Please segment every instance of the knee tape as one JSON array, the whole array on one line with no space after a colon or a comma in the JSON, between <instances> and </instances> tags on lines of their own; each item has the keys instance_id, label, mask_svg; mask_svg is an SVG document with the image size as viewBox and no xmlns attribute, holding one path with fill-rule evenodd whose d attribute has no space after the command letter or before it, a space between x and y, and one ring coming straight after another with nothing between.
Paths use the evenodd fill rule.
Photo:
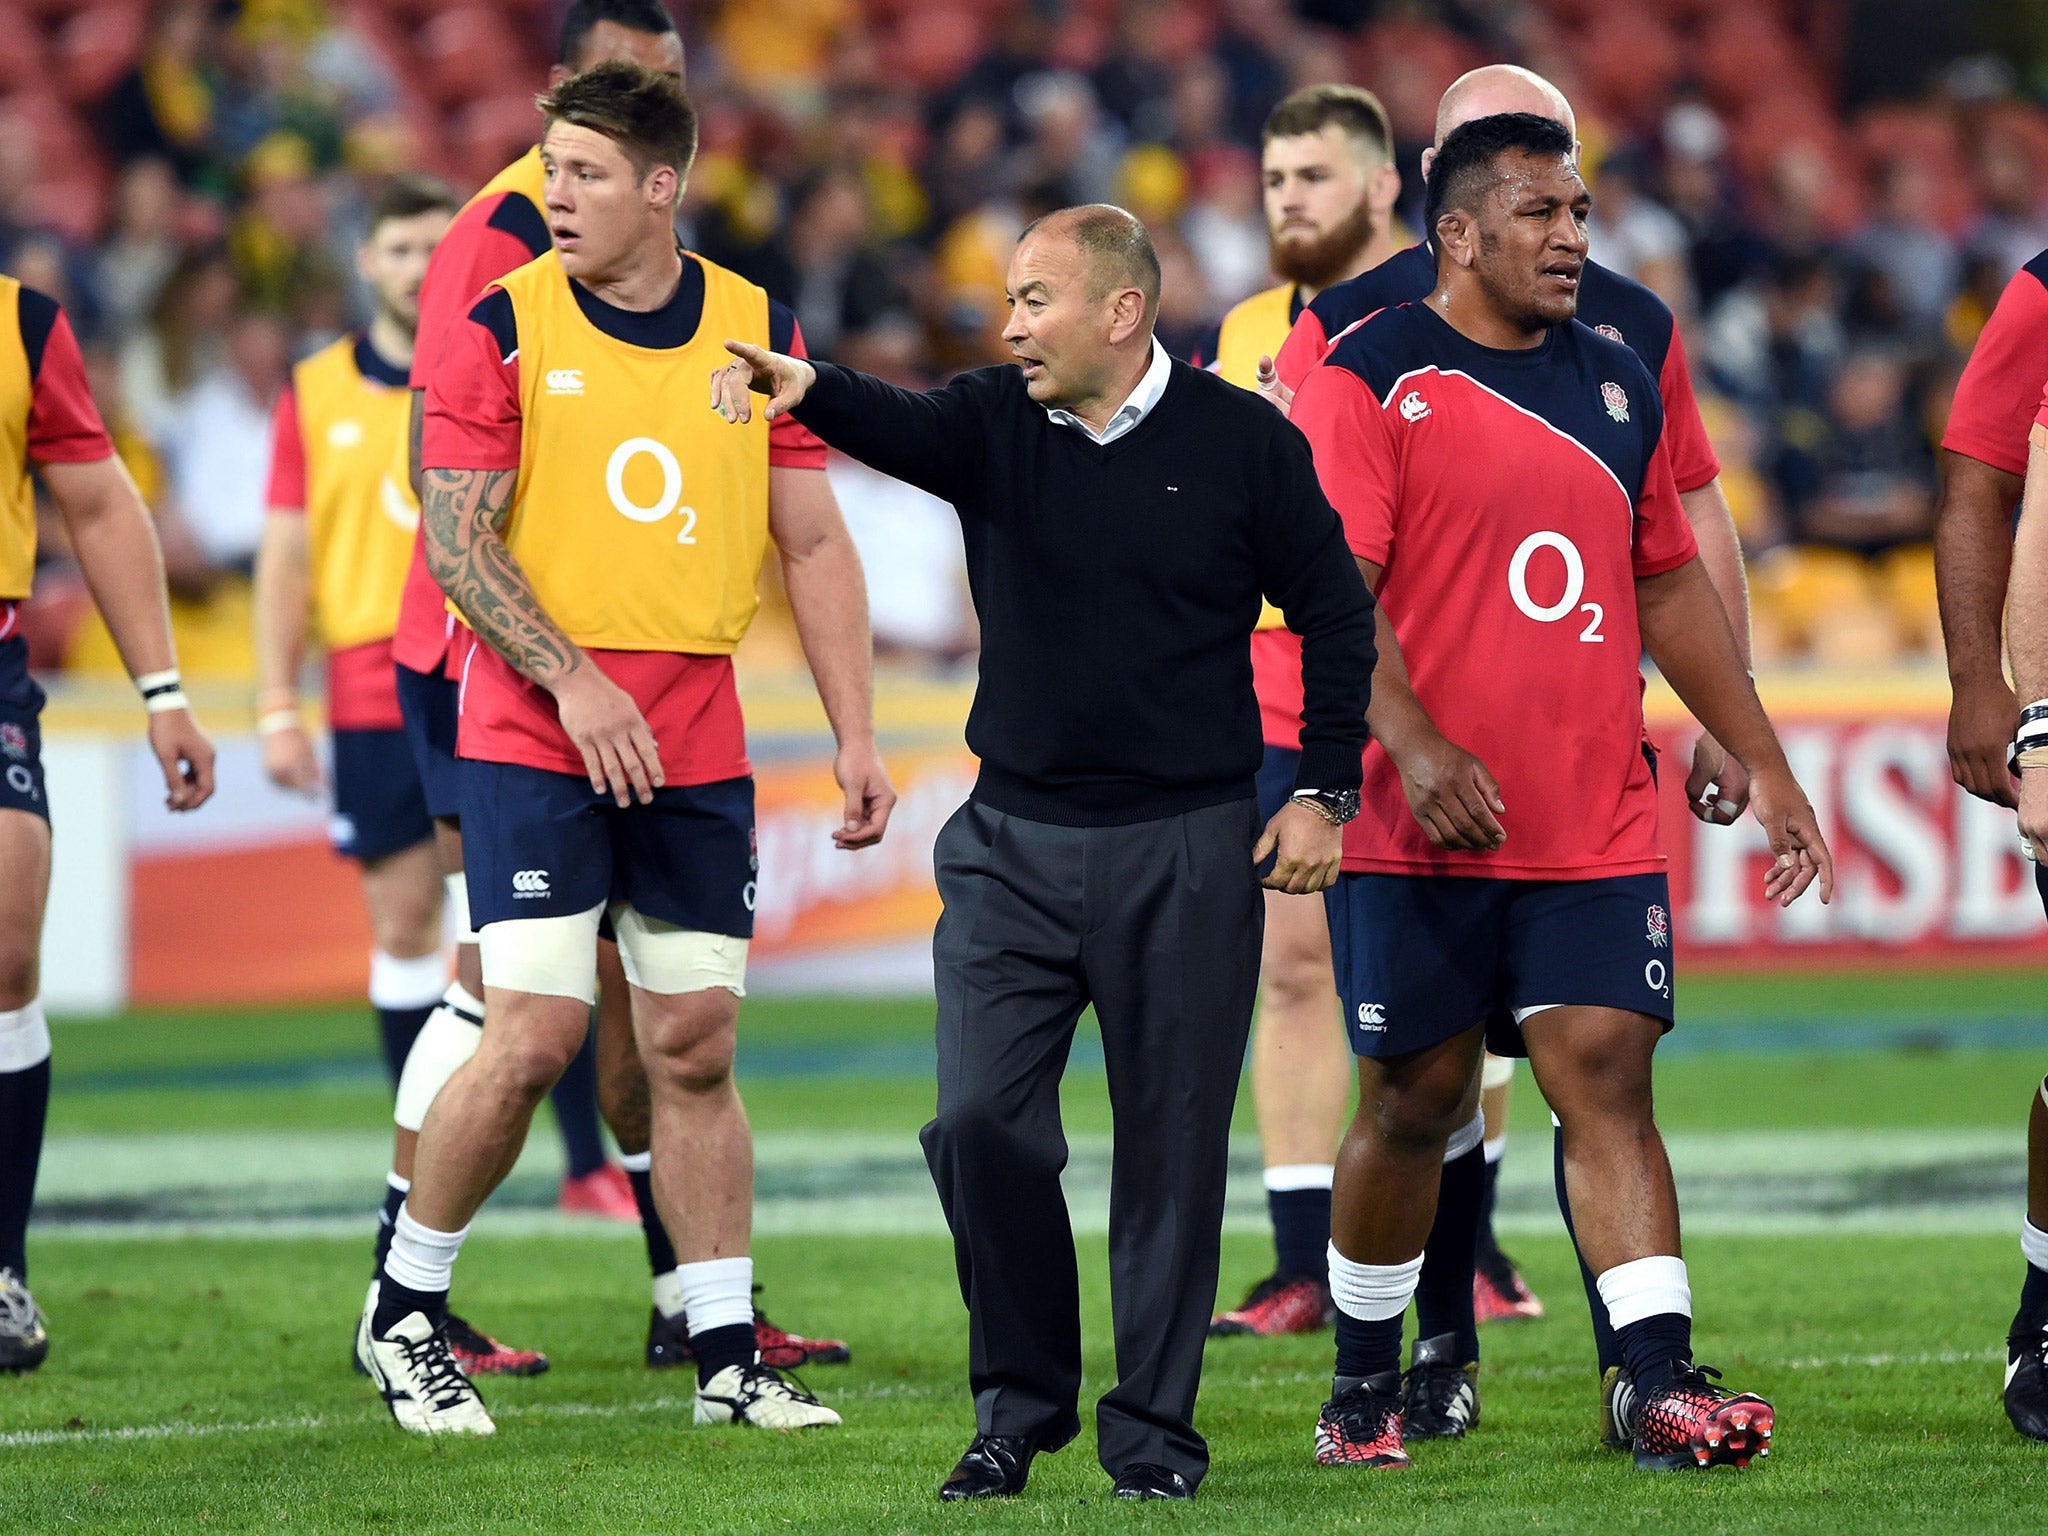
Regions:
<instances>
[{"instance_id":1,"label":"knee tape","mask_svg":"<svg viewBox=\"0 0 2048 1536\"><path fill-rule=\"evenodd\" d=\"M416 957L395 957L381 950L372 950L367 1000L377 1009L398 1010L430 1007L440 1001L448 981L447 959L439 953Z\"/></svg>"},{"instance_id":2,"label":"knee tape","mask_svg":"<svg viewBox=\"0 0 2048 1536\"><path fill-rule=\"evenodd\" d=\"M1491 1091L1508 1086L1514 1080L1515 1064L1512 1058L1495 1056L1489 1053L1485 1056L1482 1070L1481 1085L1483 1091Z\"/></svg>"},{"instance_id":3,"label":"knee tape","mask_svg":"<svg viewBox=\"0 0 2048 1536\"><path fill-rule=\"evenodd\" d=\"M0 1012L0 1073L22 1072L39 1065L51 1056L51 1044L44 1013L39 999L33 999L21 1008Z\"/></svg>"},{"instance_id":4,"label":"knee tape","mask_svg":"<svg viewBox=\"0 0 2048 1536\"><path fill-rule=\"evenodd\" d=\"M477 944L478 935L471 925L465 874L459 871L444 877L445 900L444 911L444 928L449 935L450 941L458 945Z\"/></svg>"},{"instance_id":5,"label":"knee tape","mask_svg":"<svg viewBox=\"0 0 2048 1536\"><path fill-rule=\"evenodd\" d=\"M1475 1148L1481 1145L1484 1139L1485 1125L1483 1115L1475 1114L1471 1121L1451 1136L1447 1144L1444 1161L1450 1163L1468 1154Z\"/></svg>"},{"instance_id":6,"label":"knee tape","mask_svg":"<svg viewBox=\"0 0 2048 1536\"><path fill-rule=\"evenodd\" d=\"M550 917L511 919L488 923L479 938L484 982L490 987L533 994L574 998L589 1006L595 1004L598 930L604 907L599 905L582 912Z\"/></svg>"},{"instance_id":7,"label":"knee tape","mask_svg":"<svg viewBox=\"0 0 2048 1536\"><path fill-rule=\"evenodd\" d=\"M749 941L740 937L689 930L639 913L629 903L616 903L611 911L623 968L630 984L655 994L676 995L720 987L743 998Z\"/></svg>"},{"instance_id":8,"label":"knee tape","mask_svg":"<svg viewBox=\"0 0 2048 1536\"><path fill-rule=\"evenodd\" d=\"M435 1009L416 1038L400 1074L393 1119L400 1128L418 1133L429 1107L447 1081L477 1050L482 1028L445 1006Z\"/></svg>"}]
</instances>

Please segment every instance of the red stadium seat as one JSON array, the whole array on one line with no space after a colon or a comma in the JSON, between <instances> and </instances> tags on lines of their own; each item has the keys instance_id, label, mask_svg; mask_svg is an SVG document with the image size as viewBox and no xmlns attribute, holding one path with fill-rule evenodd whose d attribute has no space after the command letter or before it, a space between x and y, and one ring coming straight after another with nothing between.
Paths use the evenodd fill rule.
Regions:
<instances>
[{"instance_id":1,"label":"red stadium seat","mask_svg":"<svg viewBox=\"0 0 2048 1536\"><path fill-rule=\"evenodd\" d=\"M1578 33L1574 50L1586 85L1619 116L1637 123L1653 115L1686 68L1679 40L1670 27L1647 11L1630 7L1607 17Z\"/></svg>"},{"instance_id":2,"label":"red stadium seat","mask_svg":"<svg viewBox=\"0 0 2048 1536\"><path fill-rule=\"evenodd\" d=\"M0 6L0 54L0 94L20 89L32 89L46 85L49 78L49 64L41 30L19 6Z\"/></svg>"},{"instance_id":3,"label":"red stadium seat","mask_svg":"<svg viewBox=\"0 0 2048 1536\"><path fill-rule=\"evenodd\" d=\"M902 18L885 44L884 53L890 76L920 89L934 90L954 82L982 51L988 38L985 27L972 12L941 6L915 12Z\"/></svg>"},{"instance_id":4,"label":"red stadium seat","mask_svg":"<svg viewBox=\"0 0 2048 1536\"><path fill-rule=\"evenodd\" d=\"M117 2L94 5L66 21L56 34L55 49L59 64L59 86L71 101L84 105L98 102L132 67L142 48L146 31L146 14L140 6Z\"/></svg>"},{"instance_id":5,"label":"red stadium seat","mask_svg":"<svg viewBox=\"0 0 2048 1536\"><path fill-rule=\"evenodd\" d=\"M485 96L469 103L453 114L447 138L456 173L466 185L480 185L537 142L542 122L534 103L534 90Z\"/></svg>"},{"instance_id":6,"label":"red stadium seat","mask_svg":"<svg viewBox=\"0 0 2048 1536\"><path fill-rule=\"evenodd\" d=\"M504 17L487 7L470 4L450 9L429 19L418 31L416 52L420 67L418 82L427 96L447 106L500 90L526 74L528 66L524 51Z\"/></svg>"}]
</instances>

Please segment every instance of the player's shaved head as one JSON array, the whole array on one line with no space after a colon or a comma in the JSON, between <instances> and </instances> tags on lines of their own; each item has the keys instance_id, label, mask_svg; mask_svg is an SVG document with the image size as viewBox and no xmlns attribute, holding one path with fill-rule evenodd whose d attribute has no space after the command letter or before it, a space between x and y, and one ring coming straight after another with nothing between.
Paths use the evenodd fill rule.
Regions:
<instances>
[{"instance_id":1,"label":"player's shaved head","mask_svg":"<svg viewBox=\"0 0 2048 1536\"><path fill-rule=\"evenodd\" d=\"M1548 80L1523 67L1509 64L1492 64L1469 71L1451 84L1440 101L1435 124L1435 143L1440 149L1453 130L1477 119L1512 114L1527 114L1552 120L1562 125L1574 140L1577 136L1574 113L1567 98Z\"/></svg>"},{"instance_id":2,"label":"player's shaved head","mask_svg":"<svg viewBox=\"0 0 2048 1536\"><path fill-rule=\"evenodd\" d=\"M1157 312L1161 290L1161 269L1156 250L1142 222L1126 210L1111 204L1090 204L1061 209L1035 220L1020 235L1019 245L1036 237L1072 241L1089 271L1091 298L1098 300L1121 288L1136 288L1143 294L1148 322Z\"/></svg>"}]
</instances>

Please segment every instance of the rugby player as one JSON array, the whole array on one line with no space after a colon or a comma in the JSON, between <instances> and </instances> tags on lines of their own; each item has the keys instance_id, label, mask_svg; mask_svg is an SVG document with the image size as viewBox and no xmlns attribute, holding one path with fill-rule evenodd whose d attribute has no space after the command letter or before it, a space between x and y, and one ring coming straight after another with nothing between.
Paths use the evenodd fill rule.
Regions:
<instances>
[{"instance_id":1,"label":"rugby player","mask_svg":"<svg viewBox=\"0 0 2048 1536\"><path fill-rule=\"evenodd\" d=\"M1326 1263L1333 1159L1349 1106L1351 1072L1330 967L1328 934L1320 896L1293 897L1268 889L1251 1075L1277 1263L1238 1306L1212 1320L1211 1334L1279 1335L1317 1330L1331 1322ZM1304 307L1326 287L1374 267L1396 250L1391 219L1399 187L1386 111L1371 93L1350 85L1315 85L1276 105L1263 127L1262 173L1271 265L1284 282L1238 303L1190 359L1245 389L1254 389ZM1275 607L1265 603L1250 645L1266 752L1258 783L1262 818L1270 820L1293 792L1300 757L1301 643Z\"/></svg>"},{"instance_id":2,"label":"rugby player","mask_svg":"<svg viewBox=\"0 0 2048 1536\"><path fill-rule=\"evenodd\" d=\"M1955 780L1970 793L1995 804L2018 807L2020 828L2036 861L2036 883L2048 904L2048 871L2040 863L2048 843L2048 728L2048 597L2048 343L2048 251L2041 252L2009 281L1977 341L1958 383L1941 449L1942 488L1935 529L1937 586L1953 698L1947 740ZM2008 1331L2004 1407L2016 1430L2034 1440L2048 1440L2048 1079L2032 1099L2028 1132L2028 1201L2020 1238L2026 1269L2019 1308ZM2000 635L2008 628L2017 696L2005 680ZM2011 516L2025 494L2016 534Z\"/></svg>"},{"instance_id":3,"label":"rugby player","mask_svg":"<svg viewBox=\"0 0 2048 1536\"><path fill-rule=\"evenodd\" d=\"M1646 651L1691 710L1745 766L1773 855L1766 897L1787 904L1815 880L1832 895L1830 855L1752 685L1672 481L1658 381L1633 351L1573 319L1586 262L1588 197L1570 131L1551 117L1517 113L1477 119L1446 135L1428 180L1427 217L1439 270L1433 290L1352 327L1291 403L1384 618L1365 766L1367 810L1347 831L1343 874L1327 898L1337 979L1360 1065L1360 1107L1339 1154L1329 1264L1338 1314L1336 1380L1315 1432L1320 1463L1404 1466L1401 1322L1423 1267L1446 1145L1475 1109L1483 1049L1526 1056L1559 1120L1577 1238L1639 1399L1632 1449L1642 1468L1744 1463L1768 1448L1774 1413L1759 1397L1726 1392L1691 1361L1691 1308L1672 1177L1652 1113L1651 1054L1673 1019L1669 897L1657 836L1654 765L1644 746L1639 658ZM1476 1381L1455 1409L1477 1423Z\"/></svg>"},{"instance_id":4,"label":"rugby player","mask_svg":"<svg viewBox=\"0 0 2048 1536\"><path fill-rule=\"evenodd\" d=\"M1683 343L1672 313L1651 290L1589 260L1584 268L1578 318L1599 332L1630 347L1657 379L1666 419L1666 448L1686 515L1747 667L1750 639L1747 585L1739 543L1691 382ZM1512 1065L1496 1057L1486 1065L1484 1162L1479 1211L1468 1216L1470 1179L1453 1169L1422 1296L1455 1290L1448 1277L1435 1284L1437 1270L1463 1251L1462 1232L1477 1223L1476 1270L1472 1287L1477 1319L1541 1315L1542 1309L1492 1235L1491 1212L1505 1140ZM1436 259L1426 230L1425 240L1358 278L1326 289L1299 317L1278 357L1268 396L1284 409L1293 389L1345 330L1386 306L1425 298L1436 283ZM1439 103L1436 146L1456 127L1482 116L1521 111L1555 120L1577 137L1573 108L1549 81L1515 65L1488 65L1455 80ZM1691 814L1710 824L1731 824L1747 803L1747 774L1707 733L1697 739L1686 789ZM1581 1262L1602 1382L1602 1440L1618 1449L1627 1443L1633 1401L1626 1373L1594 1287L1594 1274ZM1553 1172L1560 1210L1571 1225L1561 1145L1553 1141ZM1437 148L1425 150L1421 168L1427 180ZM1448 1385L1455 1366L1433 1372Z\"/></svg>"},{"instance_id":5,"label":"rugby player","mask_svg":"<svg viewBox=\"0 0 2048 1536\"><path fill-rule=\"evenodd\" d=\"M839 1416L760 1357L751 1296L752 1145L731 1067L755 890L753 793L730 657L757 608L756 580L771 535L781 551L792 608L839 749L834 770L846 796L840 848L864 848L882 837L894 799L872 739L869 631L860 564L823 474L823 444L791 427L733 431L685 383L709 376L733 334L785 352L802 346L793 317L758 288L680 248L672 221L696 145L696 115L673 75L611 61L562 82L542 98L544 199L554 249L487 287L448 335L427 387L422 518L433 576L479 636L463 660L459 749L467 883L481 939L488 1028L430 1108L376 1299L360 1321L361 1350L396 1421L415 1433L491 1433L494 1424L450 1350L443 1322L452 1269L471 1218L515 1156L533 1109L582 1042L595 992L599 923L612 922L633 994L633 1026L651 1085L654 1192L680 1261L675 1273L698 1374L695 1419L787 1429L837 1424Z\"/></svg>"},{"instance_id":6,"label":"rugby player","mask_svg":"<svg viewBox=\"0 0 2048 1536\"><path fill-rule=\"evenodd\" d=\"M482 1018L480 967L463 884L455 752L457 679L470 639L427 570L423 536L416 537L393 646L405 724L435 821L450 906L461 934L457 978L408 1059L399 1094L400 1140L418 1129L427 1107L448 1077L474 1051ZM567 1142L587 1117L588 1086L581 1080L594 1049L597 1099L621 1154L642 1228L652 1278L645 1360L653 1368L687 1365L690 1355L672 1247L651 1193L649 1091L629 1020L629 987L608 931L599 945L600 984L594 1047L579 1055L552 1094ZM425 390L447 333L464 321L470 304L486 285L550 250L538 148L514 161L464 206L437 249L420 292L418 338L411 374L412 416L405 470L416 497L420 489L419 443ZM606 60L628 60L681 81L684 59L681 37L659 0L572 0L563 19L550 86ZM757 1335L764 1357L781 1366L845 1362L851 1355L844 1341L791 1334L757 1313ZM403 1198L410 1167L395 1163L380 1216L379 1253ZM599 1164L594 1124L587 1126L585 1150L571 1152L572 1166ZM565 1205L574 1204L575 1184L565 1180ZM458 1329L452 1334L460 1352L468 1345Z\"/></svg>"},{"instance_id":7,"label":"rugby player","mask_svg":"<svg viewBox=\"0 0 2048 1536\"><path fill-rule=\"evenodd\" d=\"M19 628L19 609L30 593L36 557L36 494L30 475L38 474L61 514L73 553L143 702L149 744L161 767L171 811L193 811L214 792L214 751L191 715L177 669L159 548L150 515L120 460L91 398L75 334L61 305L9 276L0 275L0 1373L33 1370L48 1356L47 1326L27 1286L26 1230L41 1152L50 1086L50 1040L39 997L40 944L51 871L51 833L38 723L45 694L29 674L27 646Z\"/></svg>"},{"instance_id":8,"label":"rugby player","mask_svg":"<svg viewBox=\"0 0 2048 1536\"><path fill-rule=\"evenodd\" d=\"M443 877L420 779L402 728L389 650L419 512L401 466L421 279L457 204L439 183L399 177L379 195L356 265L376 304L367 332L342 338L298 364L275 406L267 520L254 571L259 734L266 774L280 788L319 794L324 777L299 709L298 681L309 625L325 647L337 851L359 863L373 937L369 994L394 1090L422 1026L443 1001L449 978L442 946ZM505 1347L454 1315L449 1334L466 1372L535 1375L548 1366L544 1354ZM386 1201L393 1210L412 1169L418 1115L400 1107ZM388 1214L379 1222L375 1274L391 1232Z\"/></svg>"}]
</instances>

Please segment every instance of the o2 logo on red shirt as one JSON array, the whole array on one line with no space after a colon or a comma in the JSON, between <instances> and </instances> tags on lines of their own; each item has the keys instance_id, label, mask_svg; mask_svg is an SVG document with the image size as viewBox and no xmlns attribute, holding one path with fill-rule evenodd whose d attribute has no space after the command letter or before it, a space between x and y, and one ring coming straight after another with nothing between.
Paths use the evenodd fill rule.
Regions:
<instances>
[{"instance_id":1,"label":"o2 logo on red shirt","mask_svg":"<svg viewBox=\"0 0 2048 1536\"><path fill-rule=\"evenodd\" d=\"M1510 595L1518 610L1536 623L1557 623L1575 611L1588 615L1588 621L1578 638L1584 643L1602 643L1606 638L1600 631L1605 609L1597 602L1580 603L1586 581L1583 558L1574 543L1564 534L1547 530L1530 534L1518 547L1510 561L1507 576ZM1554 550L1563 559L1565 578L1563 593L1554 604L1539 605L1528 590L1528 568L1536 552L1546 549Z\"/></svg>"}]
</instances>

